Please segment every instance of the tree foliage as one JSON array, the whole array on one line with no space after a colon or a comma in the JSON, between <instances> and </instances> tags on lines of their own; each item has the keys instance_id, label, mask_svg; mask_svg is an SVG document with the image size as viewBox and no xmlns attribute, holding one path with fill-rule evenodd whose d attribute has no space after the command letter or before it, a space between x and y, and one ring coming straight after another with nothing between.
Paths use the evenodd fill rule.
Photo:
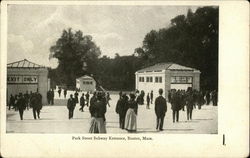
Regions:
<instances>
[{"instance_id":1,"label":"tree foliage","mask_svg":"<svg viewBox=\"0 0 250 158\"><path fill-rule=\"evenodd\" d=\"M100 50L92 40L92 37L88 35L84 36L83 35L83 34L80 30L75 32L74 33L70 27L68 30L63 30L61 37L57 40L55 45L51 46L50 51L51 55L50 56L54 58L57 58L59 64L56 70L57 71L52 72L51 76L55 76L56 82L60 84L65 84L69 86L74 86L76 78L83 75L88 73L89 72L95 73L96 72L95 65L97 64L98 56L100 56L101 52ZM87 67L85 68L83 64L86 63Z\"/></svg>"},{"instance_id":2,"label":"tree foliage","mask_svg":"<svg viewBox=\"0 0 250 158\"><path fill-rule=\"evenodd\" d=\"M127 56L120 56L117 52L114 59L106 56L99 57L101 53L100 50L92 40L92 36L83 36L81 31L74 32L70 29L64 30L60 38L57 40L56 45L52 46L50 50L53 57L59 59L59 65L57 69L49 71L56 84L75 85L75 78L85 74L93 74L94 77L100 85L109 90L131 90L135 88L135 77L134 73L141 68L161 62L172 62L201 70L201 89L218 89L218 7L203 7L197 9L194 13L189 9L187 15L179 15L172 19L170 26L157 30L159 31L153 30L146 34L143 40L141 47L135 48L133 55ZM82 69L83 65L83 61L87 63L87 69Z\"/></svg>"},{"instance_id":3,"label":"tree foliage","mask_svg":"<svg viewBox=\"0 0 250 158\"><path fill-rule=\"evenodd\" d=\"M135 54L144 59L146 64L152 64L160 62L172 62L187 66L199 69L201 72L201 84L202 88L207 89L217 89L218 85L218 8L210 7L205 7L201 8L198 8L194 14L191 10L188 11L187 16L183 15L179 15L172 19L170 27L166 28L163 28L158 31L153 30L148 33L144 38L142 47L135 49Z\"/></svg>"}]
</instances>

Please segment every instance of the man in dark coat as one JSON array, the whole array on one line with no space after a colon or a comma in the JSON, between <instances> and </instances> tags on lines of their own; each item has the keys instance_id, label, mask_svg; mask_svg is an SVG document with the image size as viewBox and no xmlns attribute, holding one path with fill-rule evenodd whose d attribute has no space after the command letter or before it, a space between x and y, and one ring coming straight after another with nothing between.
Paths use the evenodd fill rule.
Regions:
<instances>
[{"instance_id":1,"label":"man in dark coat","mask_svg":"<svg viewBox=\"0 0 250 158\"><path fill-rule=\"evenodd\" d=\"M188 119L192 120L192 114L194 103L194 97L192 91L190 90L191 91L187 91L186 101L187 113L187 120L190 120Z\"/></svg>"},{"instance_id":2,"label":"man in dark coat","mask_svg":"<svg viewBox=\"0 0 250 158\"><path fill-rule=\"evenodd\" d=\"M217 106L217 99L218 101L217 91L215 89L212 93L212 98L213 106Z\"/></svg>"},{"instance_id":3,"label":"man in dark coat","mask_svg":"<svg viewBox=\"0 0 250 158\"><path fill-rule=\"evenodd\" d=\"M54 90L52 89L50 90L51 96L51 105L54 105L54 97L55 93L54 95Z\"/></svg>"},{"instance_id":4,"label":"man in dark coat","mask_svg":"<svg viewBox=\"0 0 250 158\"><path fill-rule=\"evenodd\" d=\"M182 100L181 95L179 89L177 92L173 92L173 93L172 97L173 96L171 100L171 103L172 107L171 105L172 110L173 122L175 122L175 119L177 123L179 120L179 111L181 108Z\"/></svg>"},{"instance_id":5,"label":"man in dark coat","mask_svg":"<svg viewBox=\"0 0 250 158\"><path fill-rule=\"evenodd\" d=\"M51 92L50 89L47 93L47 101L50 106L51 100Z\"/></svg>"},{"instance_id":6,"label":"man in dark coat","mask_svg":"<svg viewBox=\"0 0 250 158\"><path fill-rule=\"evenodd\" d=\"M97 100L96 92L94 92L92 98L91 96L90 102L89 111L91 115L92 118L93 116L93 112L92 114L91 108L95 103ZM86 96L86 95L85 94L85 96Z\"/></svg>"},{"instance_id":7,"label":"man in dark coat","mask_svg":"<svg viewBox=\"0 0 250 158\"><path fill-rule=\"evenodd\" d=\"M9 106L9 110L11 110L11 106L14 107L15 99L13 95L11 93L10 97Z\"/></svg>"},{"instance_id":8,"label":"man in dark coat","mask_svg":"<svg viewBox=\"0 0 250 158\"><path fill-rule=\"evenodd\" d=\"M17 106L19 113L21 121L22 119L23 121L23 112L25 109L26 108L25 99L22 94L23 93L20 93L17 101Z\"/></svg>"},{"instance_id":9,"label":"man in dark coat","mask_svg":"<svg viewBox=\"0 0 250 158\"><path fill-rule=\"evenodd\" d=\"M122 129L124 129L125 121L126 113L128 109L128 102L126 94L121 95L123 96L118 100L116 107L116 113L119 114L119 125L121 126L118 126Z\"/></svg>"},{"instance_id":10,"label":"man in dark coat","mask_svg":"<svg viewBox=\"0 0 250 158\"><path fill-rule=\"evenodd\" d=\"M82 93L82 95L80 99L80 104L81 108L78 110L82 112L85 111L83 109L85 105L84 93Z\"/></svg>"},{"instance_id":11,"label":"man in dark coat","mask_svg":"<svg viewBox=\"0 0 250 158\"><path fill-rule=\"evenodd\" d=\"M205 97L206 97L206 105L209 105L210 101L210 94L207 90Z\"/></svg>"},{"instance_id":12,"label":"man in dark coat","mask_svg":"<svg viewBox=\"0 0 250 158\"><path fill-rule=\"evenodd\" d=\"M149 109L150 101L150 97L148 92L147 97L147 104L146 108ZM152 100L151 99L151 101L152 101Z\"/></svg>"},{"instance_id":13,"label":"man in dark coat","mask_svg":"<svg viewBox=\"0 0 250 158\"><path fill-rule=\"evenodd\" d=\"M155 113L157 117L157 124L156 128L158 131L158 129L162 131L163 129L164 120L165 114L167 111L167 104L166 99L162 96L163 92L163 89L159 89L159 95L155 100Z\"/></svg>"},{"instance_id":14,"label":"man in dark coat","mask_svg":"<svg viewBox=\"0 0 250 158\"><path fill-rule=\"evenodd\" d=\"M58 91L59 97L60 99L61 93L61 89L60 87Z\"/></svg>"},{"instance_id":15,"label":"man in dark coat","mask_svg":"<svg viewBox=\"0 0 250 158\"><path fill-rule=\"evenodd\" d=\"M76 103L76 104L79 103L78 95L79 95L77 91L75 91L74 95Z\"/></svg>"},{"instance_id":16,"label":"man in dark coat","mask_svg":"<svg viewBox=\"0 0 250 158\"><path fill-rule=\"evenodd\" d=\"M40 93L36 92L37 93L32 94L30 101L30 104L33 109L33 115L34 119L36 119L36 115L40 120L40 111L42 108L42 95Z\"/></svg>"},{"instance_id":17,"label":"man in dark coat","mask_svg":"<svg viewBox=\"0 0 250 158\"><path fill-rule=\"evenodd\" d=\"M87 108L89 105L89 92L87 92L86 96L85 94L86 100Z\"/></svg>"},{"instance_id":18,"label":"man in dark coat","mask_svg":"<svg viewBox=\"0 0 250 158\"><path fill-rule=\"evenodd\" d=\"M76 104L76 102L75 97L74 99L72 94L71 93L69 100L68 98L67 107L69 111L69 119L73 118L73 115Z\"/></svg>"}]
</instances>

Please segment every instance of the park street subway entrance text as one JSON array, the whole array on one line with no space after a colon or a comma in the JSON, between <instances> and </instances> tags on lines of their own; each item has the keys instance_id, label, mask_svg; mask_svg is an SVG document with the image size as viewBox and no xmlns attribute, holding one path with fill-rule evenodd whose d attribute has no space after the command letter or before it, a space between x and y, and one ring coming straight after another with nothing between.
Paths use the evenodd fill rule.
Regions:
<instances>
[{"instance_id":1,"label":"park street subway entrance text","mask_svg":"<svg viewBox=\"0 0 250 158\"><path fill-rule=\"evenodd\" d=\"M152 137L144 136L72 136L72 140L86 140L86 141L90 140L94 140L98 141L98 140L102 141L115 140L136 141L149 140L153 140L153 138Z\"/></svg>"}]
</instances>

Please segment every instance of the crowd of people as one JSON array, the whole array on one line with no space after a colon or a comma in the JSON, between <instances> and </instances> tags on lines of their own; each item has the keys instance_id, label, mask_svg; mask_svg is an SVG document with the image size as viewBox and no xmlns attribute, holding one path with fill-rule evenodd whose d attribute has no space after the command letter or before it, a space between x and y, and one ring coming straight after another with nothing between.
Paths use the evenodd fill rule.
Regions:
<instances>
[{"instance_id":1,"label":"crowd of people","mask_svg":"<svg viewBox=\"0 0 250 158\"><path fill-rule=\"evenodd\" d=\"M187 120L192 120L193 109L198 107L199 111L203 105L209 105L211 101L213 105L216 106L218 101L217 96L217 91L207 92L204 93L200 91L194 90L192 88L188 88L187 91L183 90L175 90L175 89L168 91L167 99L163 97L163 89L159 89L158 93L159 95L154 99L153 91L147 94L146 99L146 108L150 110L150 104L154 104L154 109L156 117L156 129L162 132L164 123L164 118L167 111L167 103L171 104L172 115L173 119L173 123L179 122L179 110L186 111L187 115ZM67 101L68 119L72 119L74 116L74 111L78 102L80 106L79 111L84 112L84 107L88 106L91 117L89 133L106 133L106 119L105 115L107 111L107 106L111 107L110 106L109 101L111 100L109 92L100 91L94 92L91 98L89 92L84 94L83 92L79 100L79 94L77 90L75 93L70 95L69 99ZM138 92L140 91L136 90L128 95L122 92L119 93L119 98L117 102L115 107L115 111L119 116L119 126L120 128L129 132L137 132L137 123L138 105L144 105L144 99L145 95L144 91ZM19 95L10 95L9 109L14 109L15 111L19 110L20 119L23 120L23 114L25 109L33 108L33 115L34 119L40 118L40 111L42 108L42 95L37 92L28 94L28 91L24 94L20 93ZM54 92L52 88L47 94L48 104L54 105ZM64 90L64 96L66 99L67 91L68 90ZM60 98L61 89L59 89L58 93Z\"/></svg>"},{"instance_id":2,"label":"crowd of people","mask_svg":"<svg viewBox=\"0 0 250 158\"><path fill-rule=\"evenodd\" d=\"M14 97L11 93L10 97L8 107L9 105L9 110L14 109L15 111L19 111L19 115L21 120L23 120L23 114L26 109L27 111L31 108L32 108L33 114L34 119L40 118L40 110L41 110L43 105L42 104L42 96L41 94L37 92L33 93L32 90L29 94L28 91L25 94L19 93L19 95L15 95Z\"/></svg>"}]
</instances>

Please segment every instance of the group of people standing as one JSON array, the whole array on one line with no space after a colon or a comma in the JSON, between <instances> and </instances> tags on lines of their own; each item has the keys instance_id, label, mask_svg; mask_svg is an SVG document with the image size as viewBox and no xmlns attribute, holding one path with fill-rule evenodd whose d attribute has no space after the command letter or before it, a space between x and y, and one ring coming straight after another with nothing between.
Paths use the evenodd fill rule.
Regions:
<instances>
[{"instance_id":1,"label":"group of people standing","mask_svg":"<svg viewBox=\"0 0 250 158\"><path fill-rule=\"evenodd\" d=\"M10 111L11 107L17 111L18 109L19 113L20 119L23 120L23 114L26 108L28 111L30 107L31 108L33 109L33 116L35 120L38 117L40 120L40 111L42 108L42 95L40 93L36 92L34 93L30 92L30 95L27 91L25 94L19 93L19 95L18 95L13 96L11 93L10 97L9 104L9 109Z\"/></svg>"},{"instance_id":2,"label":"group of people standing","mask_svg":"<svg viewBox=\"0 0 250 158\"><path fill-rule=\"evenodd\" d=\"M173 122L178 122L179 120L179 111L181 110L185 111L185 107L186 107L187 115L187 120L192 120L192 114L194 107L195 109L197 104L199 110L200 110L203 104L204 106L205 102L208 106L210 102L210 94L209 96L206 94L209 94L207 91L205 95L203 92L195 90L193 90L190 88L188 88L187 91L181 90L172 90L168 92L168 100L171 104L171 108L173 112L172 117L173 115ZM217 92L215 91L213 91L212 102L213 100L213 105L216 106L217 104Z\"/></svg>"}]
</instances>

